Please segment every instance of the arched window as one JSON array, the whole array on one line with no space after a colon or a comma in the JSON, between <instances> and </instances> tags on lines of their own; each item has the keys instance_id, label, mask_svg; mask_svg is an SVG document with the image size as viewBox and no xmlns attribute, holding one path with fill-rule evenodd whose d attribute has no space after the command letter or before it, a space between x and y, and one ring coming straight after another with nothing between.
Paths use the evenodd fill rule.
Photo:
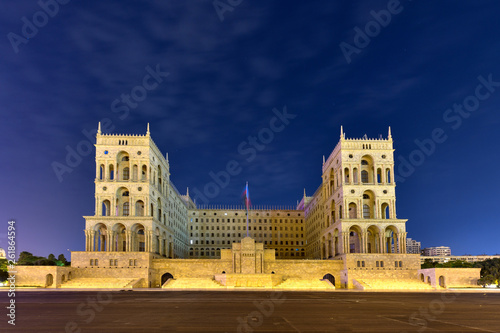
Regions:
<instances>
[{"instance_id":1,"label":"arched window","mask_svg":"<svg viewBox=\"0 0 500 333\"><path fill-rule=\"evenodd\" d=\"M349 206L349 217L350 219L354 219L357 218L357 207L355 203L350 203Z\"/></svg>"},{"instance_id":2,"label":"arched window","mask_svg":"<svg viewBox=\"0 0 500 333\"><path fill-rule=\"evenodd\" d=\"M100 180L104 180L105 178L105 167L102 163L100 166L100 171L99 178Z\"/></svg>"},{"instance_id":3,"label":"arched window","mask_svg":"<svg viewBox=\"0 0 500 333\"><path fill-rule=\"evenodd\" d=\"M370 218L370 209L369 205L365 204L363 206L363 218L368 219Z\"/></svg>"},{"instance_id":4,"label":"arched window","mask_svg":"<svg viewBox=\"0 0 500 333\"><path fill-rule=\"evenodd\" d=\"M129 216L129 203L127 202L126 201L123 205L123 216Z\"/></svg>"},{"instance_id":5,"label":"arched window","mask_svg":"<svg viewBox=\"0 0 500 333\"><path fill-rule=\"evenodd\" d=\"M390 219L390 215L389 206L387 203L383 203L381 209L382 207L382 218L385 219Z\"/></svg>"},{"instance_id":6,"label":"arched window","mask_svg":"<svg viewBox=\"0 0 500 333\"><path fill-rule=\"evenodd\" d=\"M361 163L361 165L368 165L368 161L366 160L362 160Z\"/></svg>"},{"instance_id":7,"label":"arched window","mask_svg":"<svg viewBox=\"0 0 500 333\"><path fill-rule=\"evenodd\" d=\"M123 180L129 180L130 174L128 166L127 168L126 166L123 170Z\"/></svg>"},{"instance_id":8,"label":"arched window","mask_svg":"<svg viewBox=\"0 0 500 333\"><path fill-rule=\"evenodd\" d=\"M112 180L114 179L114 167L113 165L109 165L109 171L108 176L109 174L109 179Z\"/></svg>"},{"instance_id":9,"label":"arched window","mask_svg":"<svg viewBox=\"0 0 500 333\"><path fill-rule=\"evenodd\" d=\"M102 210L101 215L104 216L110 216L110 201L108 200L104 200L102 203Z\"/></svg>"},{"instance_id":10,"label":"arched window","mask_svg":"<svg viewBox=\"0 0 500 333\"><path fill-rule=\"evenodd\" d=\"M145 165L142 166L141 177L141 181L145 181L147 178L147 166Z\"/></svg>"},{"instance_id":11,"label":"arched window","mask_svg":"<svg viewBox=\"0 0 500 333\"><path fill-rule=\"evenodd\" d=\"M368 183L369 181L368 172L366 170L362 170L364 171L361 171L361 179L362 183Z\"/></svg>"},{"instance_id":12,"label":"arched window","mask_svg":"<svg viewBox=\"0 0 500 333\"><path fill-rule=\"evenodd\" d=\"M124 191L122 195L123 196L129 196L129 191Z\"/></svg>"},{"instance_id":13,"label":"arched window","mask_svg":"<svg viewBox=\"0 0 500 333\"><path fill-rule=\"evenodd\" d=\"M391 171L390 169L386 169L386 179L387 183L389 183L390 185L391 181Z\"/></svg>"},{"instance_id":14,"label":"arched window","mask_svg":"<svg viewBox=\"0 0 500 333\"><path fill-rule=\"evenodd\" d=\"M138 167L137 165L133 165L132 174L132 179L133 181L137 181L138 179Z\"/></svg>"},{"instance_id":15,"label":"arched window","mask_svg":"<svg viewBox=\"0 0 500 333\"><path fill-rule=\"evenodd\" d=\"M141 200L137 200L135 204L135 216L144 216L144 202Z\"/></svg>"}]
</instances>

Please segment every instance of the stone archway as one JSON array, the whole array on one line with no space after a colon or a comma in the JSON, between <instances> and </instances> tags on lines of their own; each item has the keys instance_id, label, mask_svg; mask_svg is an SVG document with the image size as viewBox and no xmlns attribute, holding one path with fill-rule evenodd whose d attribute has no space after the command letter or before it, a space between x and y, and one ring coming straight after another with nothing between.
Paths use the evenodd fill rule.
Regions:
<instances>
[{"instance_id":1,"label":"stone archway","mask_svg":"<svg viewBox=\"0 0 500 333\"><path fill-rule=\"evenodd\" d=\"M52 286L53 282L53 275L51 274L47 274L46 276L46 280L45 287L49 287Z\"/></svg>"},{"instance_id":2,"label":"stone archway","mask_svg":"<svg viewBox=\"0 0 500 333\"><path fill-rule=\"evenodd\" d=\"M174 278L172 274L167 272L168 273L163 274L161 278L161 286L163 286L169 279L173 279Z\"/></svg>"},{"instance_id":3,"label":"stone archway","mask_svg":"<svg viewBox=\"0 0 500 333\"><path fill-rule=\"evenodd\" d=\"M439 276L438 282L439 280L439 286L443 288L446 288L445 279L445 277L443 276Z\"/></svg>"},{"instance_id":4,"label":"stone archway","mask_svg":"<svg viewBox=\"0 0 500 333\"><path fill-rule=\"evenodd\" d=\"M331 274L329 273L323 276L323 280L327 280L332 283L333 286L335 286L335 277Z\"/></svg>"}]
</instances>

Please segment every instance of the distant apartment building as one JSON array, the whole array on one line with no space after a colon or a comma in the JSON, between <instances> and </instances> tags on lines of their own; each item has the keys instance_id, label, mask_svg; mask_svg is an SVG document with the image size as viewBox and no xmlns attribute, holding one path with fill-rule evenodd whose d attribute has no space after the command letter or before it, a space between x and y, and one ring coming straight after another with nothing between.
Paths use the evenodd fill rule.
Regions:
<instances>
[{"instance_id":1,"label":"distant apartment building","mask_svg":"<svg viewBox=\"0 0 500 333\"><path fill-rule=\"evenodd\" d=\"M433 262L441 263L446 263L452 261L464 261L470 263L479 262L484 261L490 259L500 259L500 255L476 255L448 256L423 256L423 255L419 258L421 258L421 264L425 263L426 260L429 260Z\"/></svg>"},{"instance_id":2,"label":"distant apartment building","mask_svg":"<svg viewBox=\"0 0 500 333\"><path fill-rule=\"evenodd\" d=\"M410 238L407 238L406 241L407 253L410 254L421 254L421 242L419 242Z\"/></svg>"},{"instance_id":3,"label":"distant apartment building","mask_svg":"<svg viewBox=\"0 0 500 333\"><path fill-rule=\"evenodd\" d=\"M451 251L450 247L442 246L438 246L440 247L432 247L424 248L422 251L422 255L425 256L451 256Z\"/></svg>"}]
</instances>

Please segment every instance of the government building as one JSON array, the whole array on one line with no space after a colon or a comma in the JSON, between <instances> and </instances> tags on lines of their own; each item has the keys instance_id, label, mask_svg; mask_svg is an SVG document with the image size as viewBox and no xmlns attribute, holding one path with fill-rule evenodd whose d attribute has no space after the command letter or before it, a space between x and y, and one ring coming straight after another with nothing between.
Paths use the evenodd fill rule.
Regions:
<instances>
[{"instance_id":1,"label":"government building","mask_svg":"<svg viewBox=\"0 0 500 333\"><path fill-rule=\"evenodd\" d=\"M218 289L238 288L314 289L323 290L339 288L376 289L424 289L475 284L480 272L475 269L462 270L460 274L444 271L438 277L435 270L420 270L420 255L406 253L406 219L397 218L394 173L394 150L390 127L387 138L347 138L341 127L339 140L321 166L321 183L312 196L303 195L295 207L250 207L247 230L247 210L240 206L199 206L189 193L181 194L170 180L170 162L167 154L163 154L152 139L148 124L146 134L118 134L102 133L100 123L96 136L95 213L91 216L84 216L85 251L72 251L71 267L19 266L21 283L51 287L73 288L96 287L137 288L144 287Z\"/></svg>"}]
</instances>

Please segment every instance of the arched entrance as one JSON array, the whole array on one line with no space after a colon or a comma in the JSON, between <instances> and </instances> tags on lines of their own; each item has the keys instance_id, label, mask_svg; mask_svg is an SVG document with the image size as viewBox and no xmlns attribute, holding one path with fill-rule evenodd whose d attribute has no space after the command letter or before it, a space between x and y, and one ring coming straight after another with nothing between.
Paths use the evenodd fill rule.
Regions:
<instances>
[{"instance_id":1,"label":"arched entrance","mask_svg":"<svg viewBox=\"0 0 500 333\"><path fill-rule=\"evenodd\" d=\"M170 279L173 279L173 275L169 273L166 273L162 275L161 280L161 285L162 287L164 283Z\"/></svg>"},{"instance_id":2,"label":"arched entrance","mask_svg":"<svg viewBox=\"0 0 500 333\"><path fill-rule=\"evenodd\" d=\"M421 273L420 276L421 281L424 282L425 282L425 277L423 273Z\"/></svg>"},{"instance_id":3,"label":"arched entrance","mask_svg":"<svg viewBox=\"0 0 500 333\"><path fill-rule=\"evenodd\" d=\"M45 287L50 287L53 283L53 275L51 274L47 274L46 277L46 283Z\"/></svg>"},{"instance_id":4,"label":"arched entrance","mask_svg":"<svg viewBox=\"0 0 500 333\"><path fill-rule=\"evenodd\" d=\"M327 274L323 276L323 280L327 280L332 283L333 286L335 286L335 279L333 275L328 273L329 274Z\"/></svg>"},{"instance_id":5,"label":"arched entrance","mask_svg":"<svg viewBox=\"0 0 500 333\"><path fill-rule=\"evenodd\" d=\"M439 286L443 288L446 288L445 282L445 278L444 276L440 276L439 279Z\"/></svg>"}]
</instances>

